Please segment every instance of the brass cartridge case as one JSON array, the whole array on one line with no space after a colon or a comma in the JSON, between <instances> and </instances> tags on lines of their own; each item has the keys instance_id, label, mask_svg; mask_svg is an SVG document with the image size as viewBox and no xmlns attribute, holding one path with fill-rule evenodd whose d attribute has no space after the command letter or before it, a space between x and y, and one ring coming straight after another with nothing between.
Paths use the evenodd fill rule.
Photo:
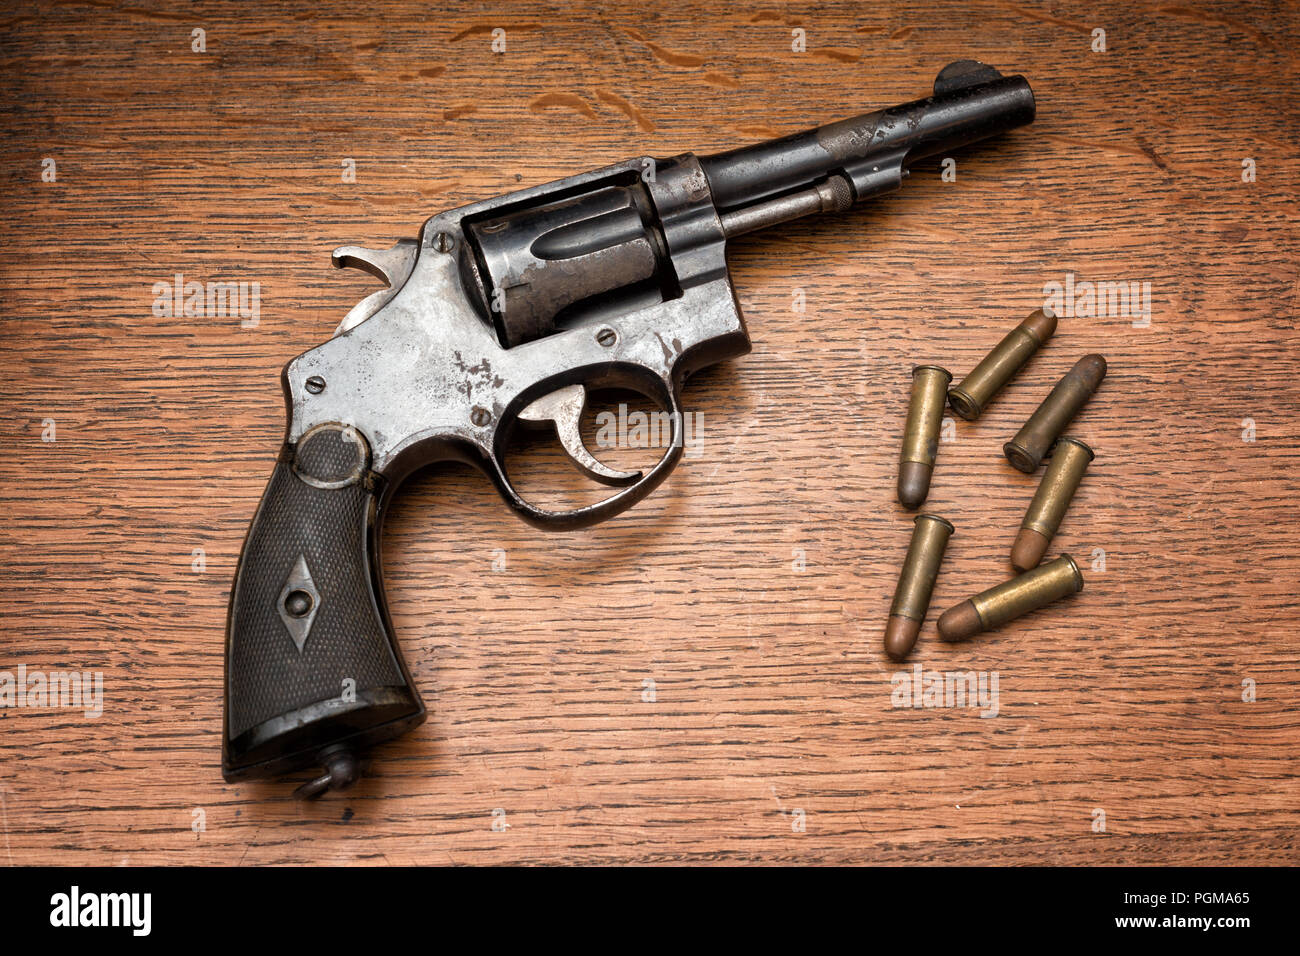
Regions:
<instances>
[{"instance_id":1,"label":"brass cartridge case","mask_svg":"<svg viewBox=\"0 0 1300 956\"><path fill-rule=\"evenodd\" d=\"M1040 309L1029 316L1003 338L994 349L984 357L959 385L950 389L948 395L949 404L958 415L967 420L977 419L1000 389L1021 369L1028 360L1056 331L1057 317Z\"/></svg>"},{"instance_id":2,"label":"brass cartridge case","mask_svg":"<svg viewBox=\"0 0 1300 956\"><path fill-rule=\"evenodd\" d=\"M1063 518L1088 466L1095 456L1091 448L1086 443L1070 437L1063 437L1058 440L1043 478L1028 508L1011 553L1011 564L1017 571L1022 572L1037 566L1045 553Z\"/></svg>"},{"instance_id":3,"label":"brass cartridge case","mask_svg":"<svg viewBox=\"0 0 1300 956\"><path fill-rule=\"evenodd\" d=\"M1060 555L1055 559L981 593L951 608L939 617L938 628L942 639L950 642L964 640L978 633L994 628L1065 596L1082 590L1084 581L1078 566L1069 555Z\"/></svg>"},{"instance_id":4,"label":"brass cartridge case","mask_svg":"<svg viewBox=\"0 0 1300 956\"><path fill-rule=\"evenodd\" d=\"M884 646L889 656L898 661L905 658L914 645L928 609L932 592L947 543L954 529L952 524L942 517L931 514L921 514L916 517L908 552L896 588L885 633Z\"/></svg>"},{"instance_id":5,"label":"brass cartridge case","mask_svg":"<svg viewBox=\"0 0 1300 956\"><path fill-rule=\"evenodd\" d=\"M942 422L947 387L951 381L951 373L936 365L920 365L913 368L913 381L909 408L902 444L898 482L898 500L908 509L917 508L926 499L937 454L939 434Z\"/></svg>"},{"instance_id":6,"label":"brass cartridge case","mask_svg":"<svg viewBox=\"0 0 1300 956\"><path fill-rule=\"evenodd\" d=\"M1056 385L1012 440L1004 444L1004 453L1011 464L1022 472L1031 473L1037 468L1060 434L1092 395L1106 374L1108 364L1102 355L1090 354L1079 360Z\"/></svg>"}]
</instances>

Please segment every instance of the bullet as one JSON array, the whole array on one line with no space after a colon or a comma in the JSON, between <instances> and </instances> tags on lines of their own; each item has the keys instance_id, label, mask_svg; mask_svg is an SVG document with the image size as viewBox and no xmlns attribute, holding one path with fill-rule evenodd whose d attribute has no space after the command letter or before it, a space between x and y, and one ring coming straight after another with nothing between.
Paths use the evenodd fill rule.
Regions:
<instances>
[{"instance_id":1,"label":"bullet","mask_svg":"<svg viewBox=\"0 0 1300 956\"><path fill-rule=\"evenodd\" d=\"M979 417L995 395L1054 333L1057 326L1056 315L1038 309L1003 338L993 350L984 357L959 385L949 390L948 401L955 412L964 419L973 421Z\"/></svg>"},{"instance_id":2,"label":"bullet","mask_svg":"<svg viewBox=\"0 0 1300 956\"><path fill-rule=\"evenodd\" d=\"M942 639L949 642L964 640L976 634L996 627L1065 596L1082 590L1084 583L1079 567L1069 555L1060 555L1055 559L981 593L945 611L939 618L938 629Z\"/></svg>"},{"instance_id":3,"label":"bullet","mask_svg":"<svg viewBox=\"0 0 1300 956\"><path fill-rule=\"evenodd\" d=\"M902 661L914 645L928 609L938 570L950 536L954 529L952 524L942 517L931 514L921 514L916 517L908 552L900 574L884 636L884 648L891 658Z\"/></svg>"},{"instance_id":4,"label":"bullet","mask_svg":"<svg viewBox=\"0 0 1300 956\"><path fill-rule=\"evenodd\" d=\"M1023 572L1039 564L1059 526L1094 454L1088 445L1074 438L1062 437L1057 441L1051 460L1027 511L1011 552L1011 564L1016 571Z\"/></svg>"},{"instance_id":5,"label":"bullet","mask_svg":"<svg viewBox=\"0 0 1300 956\"><path fill-rule=\"evenodd\" d=\"M951 374L940 366L920 365L913 369L913 384L901 451L897 493L900 503L909 510L919 507L927 496L936 455L947 387L951 381Z\"/></svg>"},{"instance_id":6,"label":"bullet","mask_svg":"<svg viewBox=\"0 0 1300 956\"><path fill-rule=\"evenodd\" d=\"M1095 391L1107 372L1107 362L1101 355L1089 354L1079 360L1056 385L1012 440L1004 444L1004 454L1014 467L1026 473L1032 473L1039 465L1061 433Z\"/></svg>"}]
</instances>

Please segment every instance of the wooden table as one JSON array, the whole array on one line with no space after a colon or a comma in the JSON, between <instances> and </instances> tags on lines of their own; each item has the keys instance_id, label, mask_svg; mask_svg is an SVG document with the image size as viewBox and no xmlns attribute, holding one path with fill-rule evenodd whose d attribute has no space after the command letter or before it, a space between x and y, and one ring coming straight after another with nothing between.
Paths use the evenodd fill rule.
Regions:
<instances>
[{"instance_id":1,"label":"wooden table","mask_svg":"<svg viewBox=\"0 0 1300 956\"><path fill-rule=\"evenodd\" d=\"M1296 703L1300 388L1297 384L1297 13L1290 3L1187 2L1143 13L1127 2L747 7L689 1L662 7L548 4L487 18L476 3L439 15L423 4L16 4L3 16L3 264L1 668L103 672L103 715L52 707L0 707L0 860L10 863L1297 863L1300 737ZM967 56L1029 77L1039 101L1035 125L958 156L954 183L931 164L869 209L735 241L730 262L754 342L753 354L693 378L686 398L702 420L698 446L652 499L603 527L549 537L510 517L482 475L458 465L418 474L395 505L384 538L384 570L396 631L431 718L377 754L373 774L349 792L303 805L284 783L223 784L219 770L224 622L235 561L283 433L280 366L326 338L373 281L328 268L335 245L389 245L438 210L632 156L714 151L924 95L943 64ZM911 365L937 361L960 375L1071 273L1075 280L1150 283L1150 318L1074 315L980 420L947 429L928 507L957 525L917 652L902 666L882 655L882 629L911 526L893 491ZM999 448L1076 357L1094 350L1109 358L1111 374L1072 430L1098 453L1055 543L1084 566L1084 592L965 645L941 645L932 624L939 611L1007 576L1007 553L1037 479L1010 469ZM924 671L998 673L998 707L894 707L892 676ZM259 316L167 316L154 298L179 273L188 282L259 282ZM574 491L550 442L522 450L541 493Z\"/></svg>"}]
</instances>

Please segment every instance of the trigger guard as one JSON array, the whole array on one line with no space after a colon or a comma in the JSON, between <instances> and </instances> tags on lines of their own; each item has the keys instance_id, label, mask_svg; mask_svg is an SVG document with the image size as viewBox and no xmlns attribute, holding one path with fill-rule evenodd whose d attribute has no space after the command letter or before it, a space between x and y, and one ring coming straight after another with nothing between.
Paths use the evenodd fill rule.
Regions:
<instances>
[{"instance_id":1,"label":"trigger guard","mask_svg":"<svg viewBox=\"0 0 1300 956\"><path fill-rule=\"evenodd\" d=\"M669 407L671 428L671 439L668 449L658 463L636 482L611 496L591 505L565 510L550 510L537 507L521 496L511 483L499 449L495 449L488 459L490 466L489 476L506 504L525 521L535 526L550 530L574 530L587 527L618 515L639 502L659 486L680 461L684 451L684 419L678 387L668 382L662 382Z\"/></svg>"}]
</instances>

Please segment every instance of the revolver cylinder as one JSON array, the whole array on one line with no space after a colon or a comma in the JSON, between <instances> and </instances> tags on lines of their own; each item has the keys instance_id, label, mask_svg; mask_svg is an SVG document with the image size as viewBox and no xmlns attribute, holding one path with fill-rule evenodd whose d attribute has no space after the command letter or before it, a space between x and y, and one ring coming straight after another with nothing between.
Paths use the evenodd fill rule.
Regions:
<instances>
[{"instance_id":1,"label":"revolver cylinder","mask_svg":"<svg viewBox=\"0 0 1300 956\"><path fill-rule=\"evenodd\" d=\"M647 195L638 185L600 187L586 193L467 224L467 244L462 253L462 270L468 273L466 284L477 297L480 310L490 317L502 346L508 348L551 334L562 323L565 313L586 302L649 284L656 286L666 260Z\"/></svg>"}]
</instances>

